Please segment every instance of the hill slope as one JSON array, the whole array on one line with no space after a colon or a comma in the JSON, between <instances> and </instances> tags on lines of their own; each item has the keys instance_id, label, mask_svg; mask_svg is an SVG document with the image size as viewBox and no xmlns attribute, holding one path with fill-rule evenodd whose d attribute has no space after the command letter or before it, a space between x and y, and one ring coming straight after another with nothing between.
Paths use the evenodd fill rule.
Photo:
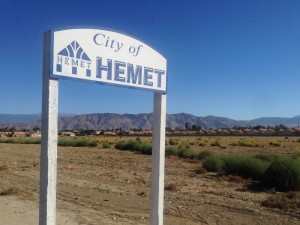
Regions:
<instances>
[{"instance_id":1,"label":"hill slope","mask_svg":"<svg viewBox=\"0 0 300 225\"><path fill-rule=\"evenodd\" d=\"M59 116L58 122L59 120L58 130L90 129L101 130L122 128L123 130L134 129L132 128L147 130L151 129L153 120L152 113L130 114L99 113L92 114L76 115L68 115L64 114ZM182 113L178 114L167 114L166 126L173 129L177 127L184 128L187 123L189 126L196 125L206 129L230 128L236 126L253 126L257 125L272 126L283 124L289 127L297 127L300 123L300 115L292 118L269 117L265 117L247 121L241 121L220 117L213 116L199 117L190 114ZM40 127L40 114L24 115L18 115L0 114L0 127L10 127L14 126L18 129L31 129L35 127Z\"/></svg>"}]
</instances>

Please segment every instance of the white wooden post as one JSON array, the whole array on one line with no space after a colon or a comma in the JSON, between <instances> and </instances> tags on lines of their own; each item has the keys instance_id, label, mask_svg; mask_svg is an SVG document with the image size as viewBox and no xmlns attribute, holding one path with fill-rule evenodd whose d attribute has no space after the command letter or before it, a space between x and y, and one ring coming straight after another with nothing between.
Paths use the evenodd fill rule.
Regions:
<instances>
[{"instance_id":1,"label":"white wooden post","mask_svg":"<svg viewBox=\"0 0 300 225\"><path fill-rule=\"evenodd\" d=\"M42 122L41 129L42 129L40 165L40 190L39 221L39 225L56 225L56 188L57 166L57 146L58 102L58 80L50 79L50 45L51 33L49 31L44 34L44 44L43 67L43 82L42 105Z\"/></svg>"},{"instance_id":2,"label":"white wooden post","mask_svg":"<svg viewBox=\"0 0 300 225\"><path fill-rule=\"evenodd\" d=\"M164 186L165 164L165 135L166 113L166 94L154 93L154 100L153 123L153 135L152 140L153 138L152 157L152 162L151 195L151 225L163 225Z\"/></svg>"}]
</instances>

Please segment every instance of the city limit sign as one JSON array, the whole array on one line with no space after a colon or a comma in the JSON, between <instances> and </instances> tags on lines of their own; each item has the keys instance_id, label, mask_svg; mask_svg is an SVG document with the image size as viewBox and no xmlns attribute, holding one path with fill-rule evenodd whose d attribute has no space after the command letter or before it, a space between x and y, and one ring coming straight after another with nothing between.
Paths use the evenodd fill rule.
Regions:
<instances>
[{"instance_id":1,"label":"city limit sign","mask_svg":"<svg viewBox=\"0 0 300 225\"><path fill-rule=\"evenodd\" d=\"M52 49L50 60L51 78L58 78L77 79L84 81L142 89L157 92L166 93L167 89L167 61L163 56L148 45L130 36L109 30L84 28L77 29L57 30L52 31Z\"/></svg>"}]
</instances>

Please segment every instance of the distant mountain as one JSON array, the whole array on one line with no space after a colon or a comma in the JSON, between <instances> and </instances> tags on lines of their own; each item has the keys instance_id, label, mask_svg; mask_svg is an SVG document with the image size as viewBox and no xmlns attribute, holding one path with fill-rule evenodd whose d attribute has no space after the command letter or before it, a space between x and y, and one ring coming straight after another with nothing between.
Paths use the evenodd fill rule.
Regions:
<instances>
[{"instance_id":1,"label":"distant mountain","mask_svg":"<svg viewBox=\"0 0 300 225\"><path fill-rule=\"evenodd\" d=\"M122 128L124 130L134 129L133 128L147 130L151 129L153 120L152 113L132 114L97 113L92 114L75 115L69 114L60 114L58 121L58 130L64 130L87 129L101 130ZM247 121L242 121L230 119L222 117L211 116L199 117L190 114L182 113L177 114L167 114L166 126L172 128L185 128L186 123L190 126L195 125L200 126L204 129L208 129L231 128L235 126L254 126L258 125L269 126L274 126L282 124L289 127L295 127L300 125L300 115L292 118L269 117L265 117ZM31 129L41 126L40 118L40 114L18 115L0 114L0 127L15 127L18 129Z\"/></svg>"},{"instance_id":2,"label":"distant mountain","mask_svg":"<svg viewBox=\"0 0 300 225\"><path fill-rule=\"evenodd\" d=\"M6 123L23 122L27 122L31 121L40 120L41 116L40 114L0 114L0 123Z\"/></svg>"},{"instance_id":3,"label":"distant mountain","mask_svg":"<svg viewBox=\"0 0 300 225\"><path fill-rule=\"evenodd\" d=\"M282 124L287 126L290 127L295 127L300 125L300 116L296 116L291 118L271 117L264 117L248 121L251 123L256 124L257 124L265 126L274 126Z\"/></svg>"}]
</instances>

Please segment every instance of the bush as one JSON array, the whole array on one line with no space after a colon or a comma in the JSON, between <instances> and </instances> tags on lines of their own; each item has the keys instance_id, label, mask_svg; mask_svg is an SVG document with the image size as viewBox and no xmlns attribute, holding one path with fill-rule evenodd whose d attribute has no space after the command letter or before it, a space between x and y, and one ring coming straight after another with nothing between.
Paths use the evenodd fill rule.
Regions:
<instances>
[{"instance_id":1,"label":"bush","mask_svg":"<svg viewBox=\"0 0 300 225\"><path fill-rule=\"evenodd\" d=\"M140 152L141 154L150 155L152 154L152 145L148 143L144 143L140 141L121 141L117 143L116 142L115 148L121 150L126 150ZM177 156L181 158L194 159L198 159L199 154L193 150L188 148L180 147L177 148L173 146L166 146L165 151L165 155L168 156L173 155Z\"/></svg>"},{"instance_id":2,"label":"bush","mask_svg":"<svg viewBox=\"0 0 300 225\"><path fill-rule=\"evenodd\" d=\"M217 146L222 149L226 149L226 147L222 142L220 138L218 138L213 142L212 141L211 146Z\"/></svg>"},{"instance_id":3,"label":"bush","mask_svg":"<svg viewBox=\"0 0 300 225\"><path fill-rule=\"evenodd\" d=\"M231 145L235 146L246 147L259 147L259 145L256 140L246 139L240 139L239 141L231 144Z\"/></svg>"},{"instance_id":4,"label":"bush","mask_svg":"<svg viewBox=\"0 0 300 225\"><path fill-rule=\"evenodd\" d=\"M261 160L271 163L278 160L279 159L283 157L284 156L282 156L278 154L269 153L265 154L262 153L262 154L255 155L254 157Z\"/></svg>"},{"instance_id":5,"label":"bush","mask_svg":"<svg viewBox=\"0 0 300 225\"><path fill-rule=\"evenodd\" d=\"M199 146L204 147L206 146L207 142L199 142Z\"/></svg>"},{"instance_id":6,"label":"bush","mask_svg":"<svg viewBox=\"0 0 300 225\"><path fill-rule=\"evenodd\" d=\"M265 172L262 181L264 185L271 188L275 188L280 191L296 190L300 189L300 162L291 158L281 158L280 160L273 162Z\"/></svg>"},{"instance_id":7,"label":"bush","mask_svg":"<svg viewBox=\"0 0 300 225\"><path fill-rule=\"evenodd\" d=\"M110 148L111 146L109 143L105 142L102 144L102 146L105 150L106 149Z\"/></svg>"},{"instance_id":8,"label":"bush","mask_svg":"<svg viewBox=\"0 0 300 225\"><path fill-rule=\"evenodd\" d=\"M193 150L192 149L184 148L179 148L178 151L178 155L180 158L189 159L198 159L199 154Z\"/></svg>"},{"instance_id":9,"label":"bush","mask_svg":"<svg viewBox=\"0 0 300 225\"><path fill-rule=\"evenodd\" d=\"M177 145L179 143L177 141L171 138L169 141L169 145Z\"/></svg>"},{"instance_id":10,"label":"bush","mask_svg":"<svg viewBox=\"0 0 300 225\"><path fill-rule=\"evenodd\" d=\"M214 155L212 154L216 154L214 152L210 151L202 151L204 152L200 152L198 156L199 159L202 160L209 156Z\"/></svg>"},{"instance_id":11,"label":"bush","mask_svg":"<svg viewBox=\"0 0 300 225\"><path fill-rule=\"evenodd\" d=\"M175 155L173 156L178 156L178 151L179 153L178 148L171 146L166 146L165 151L165 155L168 156Z\"/></svg>"},{"instance_id":12,"label":"bush","mask_svg":"<svg viewBox=\"0 0 300 225\"><path fill-rule=\"evenodd\" d=\"M28 138L6 138L1 140L0 138L0 143L4 143L21 144L40 144L41 142L40 138L32 138L26 137Z\"/></svg>"},{"instance_id":13,"label":"bush","mask_svg":"<svg viewBox=\"0 0 300 225\"><path fill-rule=\"evenodd\" d=\"M120 141L122 142L118 142L115 146L116 149L122 150L126 150L135 151L139 152L143 154L150 155L152 154L152 145L148 143L143 143L140 141L130 141L126 142L124 141Z\"/></svg>"},{"instance_id":14,"label":"bush","mask_svg":"<svg viewBox=\"0 0 300 225\"><path fill-rule=\"evenodd\" d=\"M207 171L212 172L220 172L222 170L223 166L223 161L222 157L215 154L211 154L204 158L203 162L202 160L202 165Z\"/></svg>"},{"instance_id":15,"label":"bush","mask_svg":"<svg viewBox=\"0 0 300 225\"><path fill-rule=\"evenodd\" d=\"M269 163L256 158L251 156L233 155L225 156L221 155L217 155L213 153L209 153L204 159L202 163L203 167L209 171L214 172L223 172L229 174L238 175L247 178L251 178L257 180L261 179L263 175L269 164Z\"/></svg>"},{"instance_id":16,"label":"bush","mask_svg":"<svg viewBox=\"0 0 300 225\"><path fill-rule=\"evenodd\" d=\"M81 147L96 147L98 146L98 142L96 141L81 140L73 139L59 139L58 142L58 146L64 146Z\"/></svg>"},{"instance_id":17,"label":"bush","mask_svg":"<svg viewBox=\"0 0 300 225\"><path fill-rule=\"evenodd\" d=\"M251 156L244 156L236 154L235 155L231 155L226 157L224 157L224 164L223 169L225 173L238 175L247 178L251 178L257 180L261 179L265 171L269 165L269 163Z\"/></svg>"},{"instance_id":18,"label":"bush","mask_svg":"<svg viewBox=\"0 0 300 225\"><path fill-rule=\"evenodd\" d=\"M272 140L268 143L271 145L274 146L278 147L276 146L281 146L281 141L279 140Z\"/></svg>"}]
</instances>

